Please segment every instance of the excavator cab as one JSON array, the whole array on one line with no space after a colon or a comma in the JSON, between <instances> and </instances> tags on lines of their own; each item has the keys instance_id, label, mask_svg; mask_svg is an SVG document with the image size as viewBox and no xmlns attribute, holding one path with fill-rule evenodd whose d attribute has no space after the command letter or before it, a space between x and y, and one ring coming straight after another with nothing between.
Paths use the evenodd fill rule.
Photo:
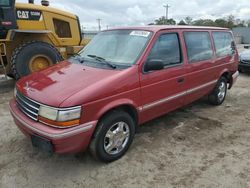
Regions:
<instances>
[{"instance_id":1,"label":"excavator cab","mask_svg":"<svg viewBox=\"0 0 250 188\"><path fill-rule=\"evenodd\" d=\"M12 29L16 29L17 27L16 19L15 6L15 0L1 0L0 3L0 39L5 39L7 34L8 30Z\"/></svg>"}]
</instances>

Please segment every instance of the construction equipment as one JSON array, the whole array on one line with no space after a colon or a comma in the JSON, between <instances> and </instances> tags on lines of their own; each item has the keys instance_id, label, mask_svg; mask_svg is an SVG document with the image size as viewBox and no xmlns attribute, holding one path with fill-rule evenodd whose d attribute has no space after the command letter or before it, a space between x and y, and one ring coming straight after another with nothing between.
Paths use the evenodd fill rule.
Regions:
<instances>
[{"instance_id":1,"label":"construction equipment","mask_svg":"<svg viewBox=\"0 0 250 188\"><path fill-rule=\"evenodd\" d=\"M41 5L35 5L33 0L31 0L27 3L15 3L15 0L1 0L0 3L0 73L8 75L18 79L31 73L45 68L58 62L76 53L84 47L88 43L88 39L82 39L79 19L76 15L49 7L49 2L45 0L41 0Z\"/></svg>"}]
</instances>

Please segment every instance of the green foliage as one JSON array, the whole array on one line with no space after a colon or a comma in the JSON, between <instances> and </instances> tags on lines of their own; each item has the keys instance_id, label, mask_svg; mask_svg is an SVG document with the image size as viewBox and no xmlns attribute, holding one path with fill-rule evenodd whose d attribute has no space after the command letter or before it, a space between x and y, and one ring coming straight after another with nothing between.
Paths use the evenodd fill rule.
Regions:
<instances>
[{"instance_id":1,"label":"green foliage","mask_svg":"<svg viewBox=\"0 0 250 188\"><path fill-rule=\"evenodd\" d=\"M200 20L196 20L192 22L192 25L199 26L216 26L213 20L209 19L198 19Z\"/></svg>"},{"instance_id":2,"label":"green foliage","mask_svg":"<svg viewBox=\"0 0 250 188\"><path fill-rule=\"evenodd\" d=\"M245 21L244 21L237 19L237 21L233 15L231 15L225 18L221 18L217 19L214 21L210 19L202 19L196 20L192 22L193 25L206 26L211 26L220 27L229 28L231 29L235 27L245 27L246 25Z\"/></svg>"},{"instance_id":3,"label":"green foliage","mask_svg":"<svg viewBox=\"0 0 250 188\"><path fill-rule=\"evenodd\" d=\"M227 24L227 28L231 28L235 27L234 21L235 23L235 17L233 15L229 15L231 16L228 16L226 20L228 25Z\"/></svg>"},{"instance_id":4,"label":"green foliage","mask_svg":"<svg viewBox=\"0 0 250 188\"><path fill-rule=\"evenodd\" d=\"M159 19L155 20L155 25L176 25L176 21L175 20L171 18L172 19L166 19L165 16L160 17Z\"/></svg>"},{"instance_id":5,"label":"green foliage","mask_svg":"<svg viewBox=\"0 0 250 188\"><path fill-rule=\"evenodd\" d=\"M188 25L192 25L193 18L192 18L189 16L187 16L184 20L187 26Z\"/></svg>"},{"instance_id":6,"label":"green foliage","mask_svg":"<svg viewBox=\"0 0 250 188\"><path fill-rule=\"evenodd\" d=\"M250 27L250 20L246 21L238 19L234 19L236 18L232 15L227 16L229 17L223 18L219 18L215 20L207 19L203 19L193 20L193 18L189 17L189 16L181 20L178 24L179 25L187 25L204 26L208 26L221 27L233 29L231 28L235 27ZM163 16L156 20L155 21L154 25L176 25L176 21L173 19L167 19Z\"/></svg>"},{"instance_id":7,"label":"green foliage","mask_svg":"<svg viewBox=\"0 0 250 188\"><path fill-rule=\"evenodd\" d=\"M223 19L219 18L221 19L216 19L215 21L215 25L221 27L226 27L224 28L228 27L228 24L226 20L224 19Z\"/></svg>"}]
</instances>

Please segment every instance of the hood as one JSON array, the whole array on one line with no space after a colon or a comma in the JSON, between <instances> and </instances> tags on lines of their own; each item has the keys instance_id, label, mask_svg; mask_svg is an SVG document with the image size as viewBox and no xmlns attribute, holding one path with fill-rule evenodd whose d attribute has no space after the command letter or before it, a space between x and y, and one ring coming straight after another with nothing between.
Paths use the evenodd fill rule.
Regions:
<instances>
[{"instance_id":1,"label":"hood","mask_svg":"<svg viewBox=\"0 0 250 188\"><path fill-rule=\"evenodd\" d=\"M240 55L240 60L243 60L250 61L250 50L247 50L243 51Z\"/></svg>"},{"instance_id":2,"label":"hood","mask_svg":"<svg viewBox=\"0 0 250 188\"><path fill-rule=\"evenodd\" d=\"M114 70L95 68L90 67L79 64L73 64L65 61L42 71L34 73L19 80L16 85L17 89L24 95L36 101L50 106L59 107L61 103L62 103L73 95L81 91L86 91L85 93L90 94L90 89L92 93L96 89L103 87L103 84L112 84L112 80L116 79L119 75L123 74L122 72L127 70ZM90 100L91 95L88 99ZM79 104L73 104L76 105L81 105Z\"/></svg>"}]
</instances>

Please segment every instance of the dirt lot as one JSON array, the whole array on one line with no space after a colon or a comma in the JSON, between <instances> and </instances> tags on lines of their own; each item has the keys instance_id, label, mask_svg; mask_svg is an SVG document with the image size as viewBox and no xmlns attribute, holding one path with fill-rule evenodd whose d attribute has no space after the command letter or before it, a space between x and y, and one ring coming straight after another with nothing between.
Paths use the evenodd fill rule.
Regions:
<instances>
[{"instance_id":1,"label":"dirt lot","mask_svg":"<svg viewBox=\"0 0 250 188\"><path fill-rule=\"evenodd\" d=\"M218 107L213 107L207 104L204 99L193 104L150 122L140 128L132 146L128 152L122 159L110 164L103 164L94 160L88 153L84 153L75 155L48 155L33 148L30 142L15 126L8 110L8 102L12 95L11 84L6 87L0 87L0 187L4 188L21 187L104 187L195 187L238 187L250 187L250 88L249 84L250 78L250 74L242 74L234 88L230 91L224 104Z\"/></svg>"}]
</instances>

